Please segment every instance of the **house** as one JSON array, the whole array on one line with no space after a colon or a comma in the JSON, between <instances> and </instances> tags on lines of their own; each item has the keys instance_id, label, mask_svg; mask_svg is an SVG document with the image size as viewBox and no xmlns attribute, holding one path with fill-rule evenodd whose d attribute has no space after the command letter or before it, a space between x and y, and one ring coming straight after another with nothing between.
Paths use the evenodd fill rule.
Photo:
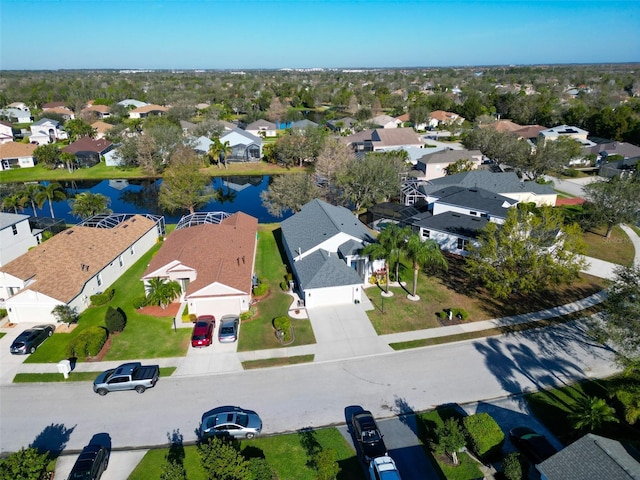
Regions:
<instances>
[{"instance_id":1,"label":"house","mask_svg":"<svg viewBox=\"0 0 640 480\"><path fill-rule=\"evenodd\" d=\"M447 167L461 160L468 160L472 162L474 170L479 168L482 162L483 154L478 150L474 150L470 151L465 149L461 150L447 149L429 153L424 155L416 161L415 169L419 171L423 174L420 178L427 180L438 178L445 176Z\"/></svg>"},{"instance_id":2,"label":"house","mask_svg":"<svg viewBox=\"0 0 640 480\"><path fill-rule=\"evenodd\" d=\"M129 118L134 119L140 119L155 115L160 116L167 112L169 109L165 107L157 105L150 104L146 104L129 111Z\"/></svg>"},{"instance_id":3,"label":"house","mask_svg":"<svg viewBox=\"0 0 640 480\"><path fill-rule=\"evenodd\" d=\"M583 151L585 155L596 155L596 165L600 165L609 161L609 157L617 156L620 159L628 159L640 157L640 147L627 142L609 141L597 141L600 139L591 139L597 142L595 145L589 147L585 147Z\"/></svg>"},{"instance_id":4,"label":"house","mask_svg":"<svg viewBox=\"0 0 640 480\"><path fill-rule=\"evenodd\" d=\"M495 130L500 133L509 132L515 132L522 129L523 126L515 123L510 120L505 119L501 119L491 123L481 124L478 126L481 128L490 128Z\"/></svg>"},{"instance_id":5,"label":"house","mask_svg":"<svg viewBox=\"0 0 640 480\"><path fill-rule=\"evenodd\" d=\"M182 290L181 299L187 302L189 312L197 315L212 314L218 319L225 314L239 314L250 309L257 239L257 219L241 212L231 215L227 216L217 223L201 223L194 225L188 222L183 222L166 238L157 254L153 257L142 278L146 286L151 278L162 278L180 283ZM203 217L202 212L194 215Z\"/></svg>"},{"instance_id":6,"label":"house","mask_svg":"<svg viewBox=\"0 0 640 480\"><path fill-rule=\"evenodd\" d=\"M538 143L542 144L546 141L552 141L562 137L571 138L586 146L592 146L595 144L587 139L588 133L587 131L573 126L561 125L559 126L550 128L541 131L538 136Z\"/></svg>"},{"instance_id":7,"label":"house","mask_svg":"<svg viewBox=\"0 0 640 480\"><path fill-rule=\"evenodd\" d=\"M180 120L179 123L184 135L187 136L191 134L191 132L198 126L194 123L182 120Z\"/></svg>"},{"instance_id":8,"label":"house","mask_svg":"<svg viewBox=\"0 0 640 480\"><path fill-rule=\"evenodd\" d=\"M408 147L422 148L424 143L420 136L411 128L407 127L401 127L392 129L381 129L367 130L345 137L341 137L341 141L345 142L347 145L351 145L356 152L361 151L388 151L399 150Z\"/></svg>"},{"instance_id":9,"label":"house","mask_svg":"<svg viewBox=\"0 0 640 480\"><path fill-rule=\"evenodd\" d=\"M22 102L11 102L7 107L21 110L25 112L29 112L30 110L26 103Z\"/></svg>"},{"instance_id":10,"label":"house","mask_svg":"<svg viewBox=\"0 0 640 480\"><path fill-rule=\"evenodd\" d=\"M53 101L55 102L51 102L43 103L41 107L43 111L50 110L54 108L65 107L66 109L66 103L62 101Z\"/></svg>"},{"instance_id":11,"label":"house","mask_svg":"<svg viewBox=\"0 0 640 480\"><path fill-rule=\"evenodd\" d=\"M67 133L58 121L46 118L42 118L30 126L31 133L29 136L30 143L37 143L38 145L42 145L68 139L68 135Z\"/></svg>"},{"instance_id":12,"label":"house","mask_svg":"<svg viewBox=\"0 0 640 480\"><path fill-rule=\"evenodd\" d=\"M13 128L10 122L3 121L0 120L0 144L8 143L13 141Z\"/></svg>"},{"instance_id":13,"label":"house","mask_svg":"<svg viewBox=\"0 0 640 480\"><path fill-rule=\"evenodd\" d=\"M83 109L81 113L88 114L93 114L100 119L107 118L111 116L111 110L109 106L103 105L90 105Z\"/></svg>"},{"instance_id":14,"label":"house","mask_svg":"<svg viewBox=\"0 0 640 480\"><path fill-rule=\"evenodd\" d=\"M369 122L384 129L394 128L398 128L402 122L395 118L385 114L374 117Z\"/></svg>"},{"instance_id":15,"label":"house","mask_svg":"<svg viewBox=\"0 0 640 480\"><path fill-rule=\"evenodd\" d=\"M199 154L204 155L208 154L211 147L215 142L208 138L204 136L200 136L194 140L193 149Z\"/></svg>"},{"instance_id":16,"label":"house","mask_svg":"<svg viewBox=\"0 0 640 480\"><path fill-rule=\"evenodd\" d=\"M340 119L334 120L330 120L326 122L327 127L334 132L341 134L352 134L355 130L355 126L358 121L350 117L345 117Z\"/></svg>"},{"instance_id":17,"label":"house","mask_svg":"<svg viewBox=\"0 0 640 480\"><path fill-rule=\"evenodd\" d=\"M0 144L0 170L4 171L15 168L27 168L35 166L35 161L33 154L37 146L33 144L25 144L11 141L7 143Z\"/></svg>"},{"instance_id":18,"label":"house","mask_svg":"<svg viewBox=\"0 0 640 480\"><path fill-rule=\"evenodd\" d=\"M292 123L289 128L296 130L304 130L308 128L318 128L319 124L310 120L306 119L302 119L304 120L297 121Z\"/></svg>"},{"instance_id":19,"label":"house","mask_svg":"<svg viewBox=\"0 0 640 480\"><path fill-rule=\"evenodd\" d=\"M118 105L120 105L126 108L137 108L142 107L149 104L145 102L134 99L126 99L119 102L118 101Z\"/></svg>"},{"instance_id":20,"label":"house","mask_svg":"<svg viewBox=\"0 0 640 480\"><path fill-rule=\"evenodd\" d=\"M532 181L521 181L515 172L504 172L496 173L485 170L472 170L472 171L446 176L428 181L416 180L408 180L403 183L401 190L401 202L405 205L413 205L428 204L430 194L447 186L459 186L467 188L482 188L509 198L519 203L533 202L539 207L545 205L554 206L557 198L557 194L551 185L539 184Z\"/></svg>"},{"instance_id":21,"label":"house","mask_svg":"<svg viewBox=\"0 0 640 480\"><path fill-rule=\"evenodd\" d=\"M100 139L105 138L105 137L109 130L113 129L115 127L114 126L108 123L99 120L91 124L91 126L96 132L96 139Z\"/></svg>"},{"instance_id":22,"label":"house","mask_svg":"<svg viewBox=\"0 0 640 480\"><path fill-rule=\"evenodd\" d=\"M236 127L235 129L224 134L219 138L222 143L228 142L232 149L231 154L226 157L226 160L231 161L259 161L262 157L262 139L240 128Z\"/></svg>"},{"instance_id":23,"label":"house","mask_svg":"<svg viewBox=\"0 0 640 480\"><path fill-rule=\"evenodd\" d=\"M574 480L591 479L624 480L640 480L640 452L630 444L589 433L569 445L541 463L535 466L542 480Z\"/></svg>"},{"instance_id":24,"label":"house","mask_svg":"<svg viewBox=\"0 0 640 480\"><path fill-rule=\"evenodd\" d=\"M10 323L28 322L55 323L55 317L50 313L56 305L65 305L75 308L79 314L90 305L90 296L109 288L120 276L154 246L160 236L164 234L164 218L156 216L128 215L99 215L56 235L0 268L0 297L4 297Z\"/></svg>"},{"instance_id":25,"label":"house","mask_svg":"<svg viewBox=\"0 0 640 480\"><path fill-rule=\"evenodd\" d=\"M282 241L295 281L295 288L307 308L349 303L359 303L362 298L362 290L373 272L384 267L384 260L371 260L362 254L362 250L366 245L375 241L371 231L363 224L346 208L332 205L317 199L304 205L301 210L281 223Z\"/></svg>"},{"instance_id":26,"label":"house","mask_svg":"<svg viewBox=\"0 0 640 480\"><path fill-rule=\"evenodd\" d=\"M89 137L83 137L78 140L61 149L63 153L69 153L75 155L76 159L76 165L80 167L90 167L100 163L101 157L111 150L113 149L113 143L105 139L93 139Z\"/></svg>"},{"instance_id":27,"label":"house","mask_svg":"<svg viewBox=\"0 0 640 480\"><path fill-rule=\"evenodd\" d=\"M259 137L275 137L277 133L277 129L276 124L263 119L260 119L251 123L245 127L245 131Z\"/></svg>"},{"instance_id":28,"label":"house","mask_svg":"<svg viewBox=\"0 0 640 480\"><path fill-rule=\"evenodd\" d=\"M43 106L43 113L53 113L63 116L61 117L65 120L75 119L75 115L73 111L65 106L52 106L54 107L44 108ZM53 102L56 103L61 103L59 102Z\"/></svg>"},{"instance_id":29,"label":"house","mask_svg":"<svg viewBox=\"0 0 640 480\"><path fill-rule=\"evenodd\" d=\"M25 110L17 108L5 108L0 110L0 117L6 118L8 120L15 123L31 123L33 119L29 110Z\"/></svg>"},{"instance_id":30,"label":"house","mask_svg":"<svg viewBox=\"0 0 640 480\"><path fill-rule=\"evenodd\" d=\"M439 110L437 110L430 113L428 122L429 126L433 128L437 128L442 125L460 125L466 120L462 117L455 113Z\"/></svg>"},{"instance_id":31,"label":"house","mask_svg":"<svg viewBox=\"0 0 640 480\"><path fill-rule=\"evenodd\" d=\"M40 243L42 240L42 229L32 229L29 220L29 215L0 212L0 267L12 261Z\"/></svg>"}]
</instances>

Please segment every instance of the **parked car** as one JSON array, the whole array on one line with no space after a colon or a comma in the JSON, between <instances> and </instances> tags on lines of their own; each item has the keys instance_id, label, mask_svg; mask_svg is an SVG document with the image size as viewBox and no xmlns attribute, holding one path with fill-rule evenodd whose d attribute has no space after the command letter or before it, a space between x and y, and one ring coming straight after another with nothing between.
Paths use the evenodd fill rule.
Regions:
<instances>
[{"instance_id":1,"label":"parked car","mask_svg":"<svg viewBox=\"0 0 640 480\"><path fill-rule=\"evenodd\" d=\"M557 453L557 449L542 435L528 427L520 426L510 430L509 437L513 445L530 461L534 464L538 464L542 462Z\"/></svg>"},{"instance_id":2,"label":"parked car","mask_svg":"<svg viewBox=\"0 0 640 480\"><path fill-rule=\"evenodd\" d=\"M123 364L116 368L105 371L96 378L93 385L93 391L103 396L112 391L127 390L134 390L138 393L144 393L146 389L154 387L159 378L159 365L153 365L143 366L139 361Z\"/></svg>"},{"instance_id":3,"label":"parked car","mask_svg":"<svg viewBox=\"0 0 640 480\"><path fill-rule=\"evenodd\" d=\"M380 432L373 416L370 411L363 411L353 415L351 420L352 426L352 432L358 444L360 451L365 462L369 462L375 458L386 455L387 450L383 440L383 436Z\"/></svg>"},{"instance_id":4,"label":"parked car","mask_svg":"<svg viewBox=\"0 0 640 480\"><path fill-rule=\"evenodd\" d=\"M370 480L401 480L399 472L393 459L387 455L373 458L369 464L369 472Z\"/></svg>"},{"instance_id":5,"label":"parked car","mask_svg":"<svg viewBox=\"0 0 640 480\"><path fill-rule=\"evenodd\" d=\"M51 336L55 330L55 326L50 324L43 324L25 330L15 339L10 347L10 352L13 354L23 354L34 353L39 345L41 345L47 338Z\"/></svg>"},{"instance_id":6,"label":"parked car","mask_svg":"<svg viewBox=\"0 0 640 480\"><path fill-rule=\"evenodd\" d=\"M218 335L218 339L220 343L229 343L237 341L239 322L239 317L236 315L225 315L221 317Z\"/></svg>"},{"instance_id":7,"label":"parked car","mask_svg":"<svg viewBox=\"0 0 640 480\"><path fill-rule=\"evenodd\" d=\"M243 438L252 439L262 431L262 422L256 411L246 410L236 406L223 406L214 409L203 414L200 427L200 438L205 439L217 436L222 437Z\"/></svg>"},{"instance_id":8,"label":"parked car","mask_svg":"<svg viewBox=\"0 0 640 480\"><path fill-rule=\"evenodd\" d=\"M103 446L90 444L85 446L75 463L68 477L68 480L99 480L108 466L109 454L108 450Z\"/></svg>"},{"instance_id":9,"label":"parked car","mask_svg":"<svg viewBox=\"0 0 640 480\"><path fill-rule=\"evenodd\" d=\"M191 342L193 347L201 347L210 346L212 343L212 337L215 324L215 317L211 315L201 315L203 316L198 316L194 325Z\"/></svg>"}]
</instances>

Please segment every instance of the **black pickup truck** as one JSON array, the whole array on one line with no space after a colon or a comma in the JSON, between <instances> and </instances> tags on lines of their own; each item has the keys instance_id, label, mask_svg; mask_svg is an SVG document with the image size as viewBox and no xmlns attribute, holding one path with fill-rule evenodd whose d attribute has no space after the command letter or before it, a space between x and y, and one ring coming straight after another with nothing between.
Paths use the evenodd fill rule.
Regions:
<instances>
[{"instance_id":1,"label":"black pickup truck","mask_svg":"<svg viewBox=\"0 0 640 480\"><path fill-rule=\"evenodd\" d=\"M121 365L117 368L108 370L98 375L93 385L93 391L103 396L112 391L127 390L134 390L138 393L144 393L146 389L151 388L155 385L159 377L159 365L153 365L143 366L140 362L132 362Z\"/></svg>"}]
</instances>

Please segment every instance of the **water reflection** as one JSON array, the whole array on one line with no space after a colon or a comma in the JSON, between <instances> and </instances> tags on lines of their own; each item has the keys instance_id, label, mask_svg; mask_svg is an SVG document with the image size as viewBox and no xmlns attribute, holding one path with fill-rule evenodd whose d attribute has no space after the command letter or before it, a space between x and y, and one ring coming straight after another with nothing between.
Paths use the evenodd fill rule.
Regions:
<instances>
[{"instance_id":1,"label":"water reflection","mask_svg":"<svg viewBox=\"0 0 640 480\"><path fill-rule=\"evenodd\" d=\"M109 197L111 201L109 208L116 213L148 213L165 216L166 223L176 223L189 211L169 213L158 206L158 196L162 179L137 179L88 180L59 182L65 189L68 199L84 192L98 193ZM270 181L270 176L235 176L225 177L212 177L212 187L219 195L219 200L210 202L198 211L223 211L231 213L241 211L257 218L260 223L278 222L289 216L290 213L281 218L272 216L262 205L260 193L268 188ZM71 214L71 209L68 200L55 202L53 206L55 217L63 219L68 223L73 224L78 223L79 219ZM37 209L39 216L50 216L47 201L41 209ZM31 207L24 209L24 214L33 215Z\"/></svg>"}]
</instances>

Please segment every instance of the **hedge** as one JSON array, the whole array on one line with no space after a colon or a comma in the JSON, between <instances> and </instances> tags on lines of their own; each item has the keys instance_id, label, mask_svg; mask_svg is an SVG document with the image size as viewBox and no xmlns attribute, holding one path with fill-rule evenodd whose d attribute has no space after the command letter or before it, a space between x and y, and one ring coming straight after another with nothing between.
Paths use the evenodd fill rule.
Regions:
<instances>
[{"instance_id":1,"label":"hedge","mask_svg":"<svg viewBox=\"0 0 640 480\"><path fill-rule=\"evenodd\" d=\"M281 340L285 343L291 341L291 322L289 316L283 316L273 319L273 325L276 330L283 333Z\"/></svg>"},{"instance_id":2,"label":"hedge","mask_svg":"<svg viewBox=\"0 0 640 480\"><path fill-rule=\"evenodd\" d=\"M108 337L108 332L106 328L98 326L92 326L83 331L69 344L67 352L68 357L74 357L78 358L92 356L96 356L105 344Z\"/></svg>"},{"instance_id":3,"label":"hedge","mask_svg":"<svg viewBox=\"0 0 640 480\"><path fill-rule=\"evenodd\" d=\"M115 289L110 289L102 293L97 294L90 296L91 306L102 306L110 302L113 298L115 294Z\"/></svg>"},{"instance_id":4,"label":"hedge","mask_svg":"<svg viewBox=\"0 0 640 480\"><path fill-rule=\"evenodd\" d=\"M493 418L488 413L476 413L476 414L462 418L468 445L480 459L484 460L489 459L499 454L504 443L505 439L504 433Z\"/></svg>"},{"instance_id":5,"label":"hedge","mask_svg":"<svg viewBox=\"0 0 640 480\"><path fill-rule=\"evenodd\" d=\"M118 308L116 309L110 306L109 306L105 314L105 323L106 327L110 333L123 331L126 325L126 317L122 309Z\"/></svg>"}]
</instances>

